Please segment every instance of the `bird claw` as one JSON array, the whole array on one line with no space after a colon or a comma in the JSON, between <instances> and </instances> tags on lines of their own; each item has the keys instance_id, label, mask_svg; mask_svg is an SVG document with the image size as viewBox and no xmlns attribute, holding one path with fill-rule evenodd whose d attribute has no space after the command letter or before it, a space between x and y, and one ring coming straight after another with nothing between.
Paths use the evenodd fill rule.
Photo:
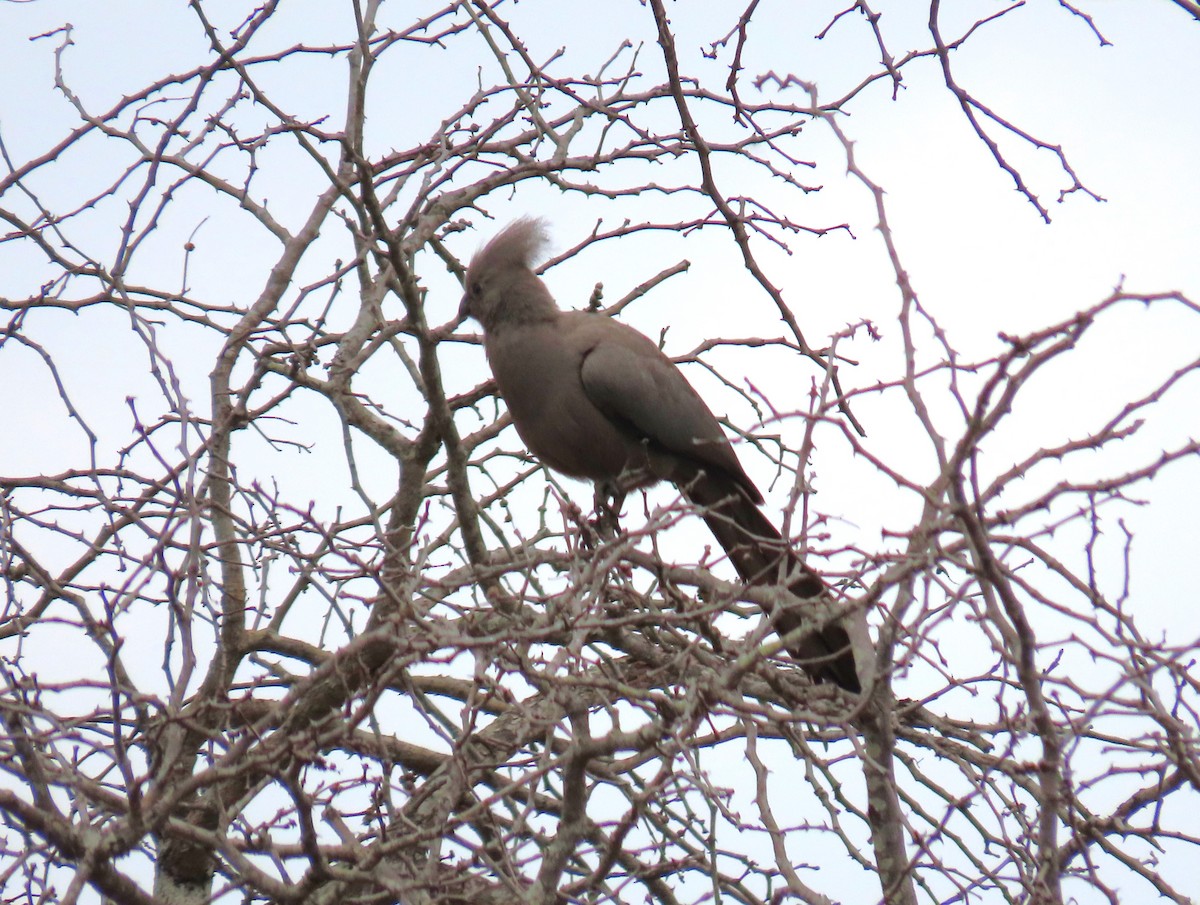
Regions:
<instances>
[{"instance_id":1,"label":"bird claw","mask_svg":"<svg viewBox=\"0 0 1200 905\"><path fill-rule=\"evenodd\" d=\"M625 496L625 493L607 482L596 482L594 494L594 509L597 516L589 523L599 540L614 540L618 536L620 529L619 519Z\"/></svg>"}]
</instances>

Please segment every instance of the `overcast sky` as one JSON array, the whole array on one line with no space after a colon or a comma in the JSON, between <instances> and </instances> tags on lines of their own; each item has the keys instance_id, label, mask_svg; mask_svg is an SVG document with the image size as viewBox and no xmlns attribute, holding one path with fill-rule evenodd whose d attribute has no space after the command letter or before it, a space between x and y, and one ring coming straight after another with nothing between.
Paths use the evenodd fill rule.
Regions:
<instances>
[{"instance_id":1,"label":"overcast sky","mask_svg":"<svg viewBox=\"0 0 1200 905\"><path fill-rule=\"evenodd\" d=\"M984 358L1004 348L996 334L1035 330L1095 304L1120 283L1133 291L1200 293L1200 26L1167 0L1102 0L1087 7L1110 46L1103 46L1085 22L1050 0L1028 4L982 29L955 59L958 82L1018 127L1063 150L1078 176L1103 202L1077 192L1057 202L1065 178L1053 155L996 130L1003 150L1050 213L1048 225L972 133L933 60L910 66L896 101L884 80L868 90L840 121L865 172L886 190L887 212L908 278L955 347L968 358ZM52 147L77 122L74 110L53 85L54 49L61 37L34 37L71 22L74 43L62 57L69 82L90 107L101 110L130 90L205 59L205 41L185 8L157 3L47 2L1 5L0 133L11 160L23 161ZM840 351L862 363L842 376L853 387L899 373L898 292L877 231L872 198L845 170L842 148L816 123L808 131L813 183L825 186L788 213L807 226L849 225L820 238L796 238L788 255L763 243L758 251L815 346L849 323L870 319L884 339L876 344L862 331ZM1008 430L984 447L1000 470L1040 446L1080 435L1111 415L1110 395L1151 384L1200 345L1195 319L1166 306L1131 308L1105 322L1068 361L1022 398ZM747 280L733 248L718 234L601 247L546 275L562 305L581 307L598 280L611 301L676 259L693 265L629 313L634 324L653 336L668 328L668 349L679 354L711 335L711 326L736 304L748 334L779 332L771 304ZM768 66L816 82L821 100L835 98L860 78L874 50L861 23L844 19L822 41L809 40L840 6L831 4L766 5L757 14L742 79L747 97L761 97L749 83ZM1145 488L1146 507L1129 515L1138 528L1138 580L1162 582L1157 618L1196 632L1195 608L1171 606L1169 588L1198 586L1197 470L1184 464ZM479 78L468 49L453 45L416 79L400 70L369 98L368 143L382 152L432 128ZM199 225L189 280L192 291L244 305L260 288L266 260L249 252L257 238L198 214L160 226L162 255L141 264L179 277L183 243ZM645 8L630 1L622 16L588 16L589 5L522 3L506 9L537 59L563 49L565 65L593 72L627 35L652 42ZM0 436L0 471L64 467L77 453L63 437L56 390L27 351L8 346L0 356L0 381L27 389L4 403L25 429ZM124 398L150 378L117 338L97 342L97 320L67 319L54 328L54 340L79 353L62 356L67 377L119 439L127 437L130 417ZM870 543L893 517L886 480L832 448L812 462L822 510L840 514ZM491 204L497 222L528 212L549 217L559 250L573 244L602 217L651 215L668 200L650 196L619 212L548 187ZM261 72L267 85L303 113L341 117L341 62L330 70ZM927 475L930 458L912 423L867 398L857 414L868 430L867 444ZM1182 383L1128 453L1131 464L1195 432L1200 399L1193 381ZM291 4L271 35L276 46L346 39L351 29L348 13L337 4ZM685 66L700 74L708 64L698 51L731 25L723 3L673 6ZM107 174L103 147L64 161L35 187L53 207ZM295 226L320 188L287 168L266 168L259 180L275 214ZM48 267L27 243L0 243L0 294L18 296L43 282ZM928 42L926 14L915 3L885 9L885 32L894 55ZM458 286L437 266L428 273L431 320L449 320L457 306ZM1006 8L1004 3L949 4L941 19L949 36L973 14ZM180 375L196 406L206 406L207 358ZM772 196L776 189L718 170L726 193ZM493 222L454 240L463 258L495 230ZM83 238L96 250L112 246L111 217ZM476 350L465 350L461 387L478 378L482 361ZM786 389L811 378L788 366L775 375ZM407 11L385 3L383 24L406 21ZM242 12L208 5L235 25ZM641 65L652 68L657 57L643 46ZM113 337L128 334L116 316Z\"/></svg>"},{"instance_id":2,"label":"overcast sky","mask_svg":"<svg viewBox=\"0 0 1200 905\"><path fill-rule=\"evenodd\" d=\"M897 100L883 81L869 90L840 122L868 176L886 189L887 213L904 266L923 303L966 359L985 358L1006 347L996 336L1035 330L1095 305L1118 285L1143 293L1178 291L1200 301L1200 25L1168 0L1080 1L1112 46L1102 46L1087 24L1051 0L1033 1L981 31L956 59L958 80L999 113L1050 145L1061 146L1076 174L1103 202L1077 192L1058 202L1064 176L1053 154L1006 136L1001 145L1050 213L1047 224L971 131L932 60L911 66ZM206 43L182 3L47 0L0 4L0 131L9 159L20 163L56 145L78 120L53 83L55 37L30 39L71 21L75 43L63 58L72 84L93 108L102 109L126 92L205 59ZM878 234L872 197L845 173L841 148L818 122L810 128L813 182L825 189L806 198L793 216L812 227L847 224L848 230L794 240L789 255L765 245L758 249L814 346L849 323L870 319L884 338L874 343L862 331L839 351L863 363L843 376L858 388L899 372L898 291ZM1029 453L1093 430L1113 413L1112 396L1124 399L1199 354L1200 318L1170 305L1130 306L1098 326L1085 344L1023 396L1005 432L984 446L998 472ZM747 334L780 332L769 302L754 294L726 238L709 233L596 248L546 275L561 304L580 307L600 280L611 302L677 258L693 264L630 315L652 337L668 329L668 350L679 354L712 334L708 327L736 307ZM1134 533L1135 598L1148 626L1195 639L1200 625L1200 466L1184 462L1143 488L1143 504L1124 513ZM857 21L840 23L823 42L809 39L845 3L764 1L761 20L786 25L753 31L743 90L754 98L753 76L784 61L829 101L861 76L866 32ZM8 345L0 349L1 474L52 471L78 459L79 431L65 423L56 389L31 352ZM77 398L89 406L117 448L131 432L127 396L150 392L144 362L123 345L129 327L114 319L62 320L47 337ZM505 8L536 59L562 48L579 72L595 70L631 28L651 42L648 11L637 3L541 3L528 0ZM395 91L371 95L369 143L376 153L412 143L457 106L478 77L475 62L453 47L426 72L394 74ZM829 438L812 461L821 509L843 519L847 540L869 546L917 500L896 490ZM244 237L214 220L200 230L190 287L243 306L257 295L277 247L258 260ZM575 244L602 217L636 216L667 202L649 196L620 213L545 186L491 206L499 222L524 213L542 213L552 221L558 250ZM1200 431L1200 385L1195 376L1177 386L1139 436L1092 466L1099 474L1130 467ZM868 430L867 446L927 479L930 456L912 422L867 398L856 412ZM282 3L284 12L306 12L280 23L277 44L345 40L352 25L345 3ZM714 1L673 5L680 46L694 72L706 65L696 50L727 31L730 5ZM296 110L338 118L344 113L339 76L264 75ZM23 296L45 278L46 266L30 243L0 243L0 297ZM283 169L262 175L273 212L294 228L313 202L312 178ZM52 171L61 181L36 186L51 207L77 197L106 161L79 155ZM927 42L924 4L887 6L885 23L893 54ZM194 404L203 410L211 358L179 348L181 379ZM430 268L430 320L449 321L459 301L453 278ZM178 273L182 244L201 218L163 225L163 273ZM452 392L472 386L482 372L482 355L474 346L461 350L462 371L448 374ZM1000 2L944 3L947 34L972 11L1005 8ZM454 237L455 251L466 258L497 226L481 221L479 230ZM771 197L771 184L740 185L735 172L720 172L725 192ZM814 378L790 366L776 375L775 396ZM322 464L293 471L296 483L320 483ZM97 249L112 246L99 218L95 232L80 237ZM399 22L412 15L409 4L385 4ZM1049 484L1061 477L1047 471L1029 479ZM952 433L953 411L934 411Z\"/></svg>"}]
</instances>

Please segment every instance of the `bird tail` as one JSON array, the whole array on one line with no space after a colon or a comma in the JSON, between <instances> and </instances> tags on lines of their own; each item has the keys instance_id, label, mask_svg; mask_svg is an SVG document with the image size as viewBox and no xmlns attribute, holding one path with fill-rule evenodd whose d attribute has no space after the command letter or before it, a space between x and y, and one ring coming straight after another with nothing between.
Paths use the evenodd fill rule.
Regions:
<instances>
[{"instance_id":1,"label":"bird tail","mask_svg":"<svg viewBox=\"0 0 1200 905\"><path fill-rule=\"evenodd\" d=\"M784 583L793 595L804 600L826 595L827 588L822 578L808 567L739 484L701 472L692 481L679 483L686 498L695 505L741 577L748 585L763 586ZM788 649L814 680L831 682L850 692L859 693L861 686L849 636L844 626L838 622L829 622L809 632ZM804 624L803 607L779 607L771 609L777 633L783 635Z\"/></svg>"}]
</instances>

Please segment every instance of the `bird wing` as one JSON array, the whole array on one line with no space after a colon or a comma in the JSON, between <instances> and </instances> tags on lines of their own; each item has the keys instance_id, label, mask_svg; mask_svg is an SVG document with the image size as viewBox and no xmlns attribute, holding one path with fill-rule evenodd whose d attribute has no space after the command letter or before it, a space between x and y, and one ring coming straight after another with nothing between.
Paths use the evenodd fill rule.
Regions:
<instances>
[{"instance_id":1,"label":"bird wing","mask_svg":"<svg viewBox=\"0 0 1200 905\"><path fill-rule=\"evenodd\" d=\"M761 501L761 496L744 471L714 415L675 365L650 340L626 325L597 315L588 315L588 322L582 322L579 339L586 339L588 347L580 366L580 380L589 399L604 414L659 447L702 466L719 471L744 487L752 498Z\"/></svg>"}]
</instances>

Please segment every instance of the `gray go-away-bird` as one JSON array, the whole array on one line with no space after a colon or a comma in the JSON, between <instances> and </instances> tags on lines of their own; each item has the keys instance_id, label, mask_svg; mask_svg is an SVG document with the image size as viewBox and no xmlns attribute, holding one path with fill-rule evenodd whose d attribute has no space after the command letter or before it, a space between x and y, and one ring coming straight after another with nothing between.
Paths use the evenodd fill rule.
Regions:
<instances>
[{"instance_id":1,"label":"gray go-away-bird","mask_svg":"<svg viewBox=\"0 0 1200 905\"><path fill-rule=\"evenodd\" d=\"M482 325L486 355L519 435L542 463L569 477L586 478L622 492L664 480L673 483L700 513L744 581L757 585L784 583L795 597L812 600L826 595L825 582L807 566L758 507L764 499L742 467L713 414L678 369L651 340L629 326L596 312L561 311L532 267L548 240L542 221L528 218L516 221L488 242L469 263L460 315L473 317ZM846 627L829 621L791 646L790 652L814 679L833 682L852 693L862 689ZM776 607L774 627L781 635L803 624L804 605L795 600L790 607Z\"/></svg>"}]
</instances>

